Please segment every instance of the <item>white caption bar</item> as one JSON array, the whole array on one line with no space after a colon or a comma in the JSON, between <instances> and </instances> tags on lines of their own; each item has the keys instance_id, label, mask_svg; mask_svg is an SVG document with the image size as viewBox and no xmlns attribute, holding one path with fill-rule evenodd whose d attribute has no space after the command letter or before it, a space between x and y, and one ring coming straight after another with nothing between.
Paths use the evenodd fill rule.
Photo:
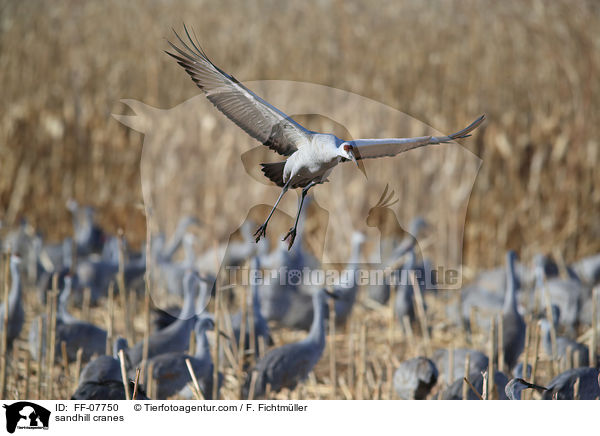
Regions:
<instances>
[{"instance_id":1,"label":"white caption bar","mask_svg":"<svg viewBox=\"0 0 600 436\"><path fill-rule=\"evenodd\" d=\"M358 434L370 436L377 433L386 434L391 430L404 434L445 434L455 430L463 434L505 434L509 432L541 434L573 433L595 427L600 403L592 401L397 401L314 401L30 401L0 401L4 407L3 426L19 435L31 434L30 430L46 428L48 434L72 435L97 434L113 431L123 435L125 431L137 434L179 434L186 432L216 431L220 434L233 434L237 432L282 435L307 435L307 430L312 430L316 436L329 432L335 435Z\"/></svg>"}]
</instances>

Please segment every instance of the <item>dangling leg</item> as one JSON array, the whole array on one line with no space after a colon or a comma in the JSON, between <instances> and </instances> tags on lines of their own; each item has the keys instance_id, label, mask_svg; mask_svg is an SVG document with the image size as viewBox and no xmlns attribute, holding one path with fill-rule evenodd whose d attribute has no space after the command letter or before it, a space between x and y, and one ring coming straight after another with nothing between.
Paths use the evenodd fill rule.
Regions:
<instances>
[{"instance_id":1,"label":"dangling leg","mask_svg":"<svg viewBox=\"0 0 600 436\"><path fill-rule=\"evenodd\" d=\"M294 225L285 236L282 240L288 240L288 250L290 250L292 246L296 236L296 232L299 219L305 197L307 194L310 188L317 184L316 182L312 181L304 188L303 188L300 200L297 214Z\"/></svg>"},{"instance_id":2,"label":"dangling leg","mask_svg":"<svg viewBox=\"0 0 600 436\"><path fill-rule=\"evenodd\" d=\"M266 220L257 230L254 234L255 238L257 243L262 237L266 235L266 231L267 225L279 203L283 196L289 188L290 182L289 180L283 187L281 192L275 204L269 214Z\"/></svg>"}]
</instances>

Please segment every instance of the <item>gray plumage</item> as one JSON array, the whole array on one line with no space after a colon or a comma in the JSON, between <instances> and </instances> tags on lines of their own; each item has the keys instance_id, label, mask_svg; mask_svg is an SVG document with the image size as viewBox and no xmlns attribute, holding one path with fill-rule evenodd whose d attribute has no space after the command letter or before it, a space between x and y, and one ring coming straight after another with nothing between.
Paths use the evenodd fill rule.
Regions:
<instances>
[{"instance_id":1,"label":"gray plumage","mask_svg":"<svg viewBox=\"0 0 600 436\"><path fill-rule=\"evenodd\" d=\"M490 319L503 311L507 286L507 269L506 265L480 272L473 281L464 287L461 292L461 308L463 323L470 328L471 314L473 308L476 314L474 321L480 330L489 330L490 326ZM515 259L513 270L513 279L517 289L523 289L533 284L533 270L527 268ZM549 271L553 268L549 263L549 259L544 257L543 261Z\"/></svg>"},{"instance_id":2,"label":"gray plumage","mask_svg":"<svg viewBox=\"0 0 600 436\"><path fill-rule=\"evenodd\" d=\"M247 314L244 343L246 350L252 348L256 354L259 348L259 337L263 338L265 345L270 346L273 342L267 321L263 316L261 312L261 308L259 296L259 276L255 274L260 271L260 263L259 258L255 256L252 260L252 271L254 271L254 275L251 274L252 281L251 286L250 300L246 306L251 306L254 320L254 337L252 341L250 338L249 310L247 310ZM239 311L232 316L232 326L235 339L238 344L240 344L240 340L242 321L242 313Z\"/></svg>"},{"instance_id":3,"label":"gray plumage","mask_svg":"<svg viewBox=\"0 0 600 436\"><path fill-rule=\"evenodd\" d=\"M7 346L9 350L12 349L13 342L20 334L24 323L25 317L22 299L22 289L21 274L19 268L21 261L20 256L12 255L10 259L10 269L11 285L8 298L8 313L7 336ZM0 333L2 332L4 324L4 319L6 315L4 301L0 306Z\"/></svg>"},{"instance_id":4,"label":"gray plumage","mask_svg":"<svg viewBox=\"0 0 600 436\"><path fill-rule=\"evenodd\" d=\"M55 362L62 360L61 342L65 343L68 359L72 362L76 360L78 348L82 348L82 362L88 362L94 355L99 356L104 355L106 348L107 332L93 324L80 320L72 315L67 308L72 286L72 277L66 275L64 279L64 285L58 297L56 315L56 329ZM46 354L46 332L49 327L46 316L42 315L31 322L29 333L29 348L33 359L38 361L39 357L37 353L39 341L38 333L39 323L42 322L42 358Z\"/></svg>"},{"instance_id":5,"label":"gray plumage","mask_svg":"<svg viewBox=\"0 0 600 436\"><path fill-rule=\"evenodd\" d=\"M288 252L285 243L281 242L275 250L275 253L270 256L265 265L265 259L261 258L261 264L267 266L273 274L265 274L265 283L261 285L259 290L260 296L261 311L264 317L270 321L282 321L288 312L292 304L292 298L299 293L299 288L296 284L292 285L288 279L288 273L296 269L291 253Z\"/></svg>"},{"instance_id":6,"label":"gray plumage","mask_svg":"<svg viewBox=\"0 0 600 436\"><path fill-rule=\"evenodd\" d=\"M193 356L180 352L171 352L158 355L150 359L145 366L146 371L152 366L153 383L156 388L156 399L166 399L180 392L192 380L184 360L189 359L203 395L205 399L212 399L213 373L213 365L210 352L210 345L205 331L214 329L214 324L210 316L199 317L194 326L196 341L196 349Z\"/></svg>"},{"instance_id":7,"label":"gray plumage","mask_svg":"<svg viewBox=\"0 0 600 436\"><path fill-rule=\"evenodd\" d=\"M544 302L548 296L551 299L549 303L558 306L561 315L559 325L569 332L575 332L578 324L578 318L583 298L586 293L586 289L578 280L571 278L562 278L558 277L550 278L546 277L542 256L538 255L534 261L535 265L536 287L541 293Z\"/></svg>"},{"instance_id":8,"label":"gray plumage","mask_svg":"<svg viewBox=\"0 0 600 436\"><path fill-rule=\"evenodd\" d=\"M21 258L13 254L10 258L10 278L11 282L8 297L8 323L6 335L8 349L11 350L14 340L20 336L25 320L25 312L23 309L23 302L21 296L22 292L21 273L19 266L21 263ZM4 326L4 318L6 315L4 311L4 301L0 306L0 334Z\"/></svg>"},{"instance_id":9,"label":"gray plumage","mask_svg":"<svg viewBox=\"0 0 600 436\"><path fill-rule=\"evenodd\" d=\"M79 386L87 382L100 382L112 380L121 381L122 377L119 357L118 356L119 350L126 350L128 346L127 340L119 336L115 341L113 347L113 355L111 356L106 355L100 356L89 362L82 370L79 379Z\"/></svg>"},{"instance_id":10,"label":"gray plumage","mask_svg":"<svg viewBox=\"0 0 600 436\"><path fill-rule=\"evenodd\" d=\"M279 392L282 388L294 389L299 382L305 380L322 356L325 345L325 314L327 310L326 301L327 295L325 290L319 290L313 295L314 315L312 326L306 338L298 342L284 345L269 352L257 363L255 367L248 375L244 389L244 397L248 396L253 372L257 373L254 394L254 398L260 398L264 396L268 383L273 392Z\"/></svg>"},{"instance_id":11,"label":"gray plumage","mask_svg":"<svg viewBox=\"0 0 600 436\"><path fill-rule=\"evenodd\" d=\"M314 315L313 302L313 298L309 293L298 291L289 294L289 308L284 317L280 320L279 324L286 327L298 330L303 330L308 331L312 326Z\"/></svg>"},{"instance_id":12,"label":"gray plumage","mask_svg":"<svg viewBox=\"0 0 600 436\"><path fill-rule=\"evenodd\" d=\"M78 262L76 269L76 277L74 283L76 283L76 293L74 293L74 299L77 303L81 303L83 296L83 290L89 288L91 292L90 299L91 304L96 304L102 298L107 296L110 283L115 280L119 269L119 265L118 260L107 260L95 257L92 257ZM130 290L135 283L141 279L145 273L146 263L145 250L142 255L125 263L124 268L124 272L125 286Z\"/></svg>"},{"instance_id":13,"label":"gray plumage","mask_svg":"<svg viewBox=\"0 0 600 436\"><path fill-rule=\"evenodd\" d=\"M428 225L426 221L421 217L417 217L411 221L409 233L392 251L388 256L387 260L384 261L384 253L388 251L383 249L384 240L381 241L382 246L381 255L382 265L383 269L398 264L399 260L408 253L412 251L414 256L411 269L415 272L415 277L419 282L420 286L425 289L424 285L427 281L420 279L425 277L426 269L424 264L417 265L416 260L416 254L414 252L417 242L417 238ZM383 305L387 303L390 297L391 290L389 281L384 276L383 280L373 283L367 284L367 294L370 299L378 303ZM384 197L387 191L387 185L380 202L385 201ZM396 267L397 273L401 270ZM387 241L391 245L393 242ZM421 272L419 268L424 268Z\"/></svg>"},{"instance_id":14,"label":"gray plumage","mask_svg":"<svg viewBox=\"0 0 600 436\"><path fill-rule=\"evenodd\" d=\"M106 381L89 381L79 385L77 389L70 399L73 400L101 400L105 401L110 400L125 400L125 391L122 381L112 380ZM149 400L141 385L138 386L135 400ZM134 391L134 382L130 380L129 383L129 392L131 396Z\"/></svg>"},{"instance_id":15,"label":"gray plumage","mask_svg":"<svg viewBox=\"0 0 600 436\"><path fill-rule=\"evenodd\" d=\"M556 358L561 359L567 359L568 357L567 351L570 347L573 357L573 367L584 367L589 365L589 351L588 347L569 338L556 335ZM549 356L553 356L551 330L551 325L549 321L545 319L539 321L541 329L541 339L544 352Z\"/></svg>"},{"instance_id":16,"label":"gray plumage","mask_svg":"<svg viewBox=\"0 0 600 436\"><path fill-rule=\"evenodd\" d=\"M116 275L118 272L118 262L112 261L108 261L98 258L84 259L78 262L76 268L76 274L79 292L75 296L76 302L81 302L83 298L83 290L89 287L90 291L91 303L96 304L100 298L107 296L110 282L115 280Z\"/></svg>"},{"instance_id":17,"label":"gray plumage","mask_svg":"<svg viewBox=\"0 0 600 436\"><path fill-rule=\"evenodd\" d=\"M545 387L533 384L526 381L521 378L513 378L506 384L505 389L505 394L509 400L521 400L521 394L523 390L528 389L534 389L539 392L542 392L548 390Z\"/></svg>"},{"instance_id":18,"label":"gray plumage","mask_svg":"<svg viewBox=\"0 0 600 436\"><path fill-rule=\"evenodd\" d=\"M410 400L414 399L419 400L425 399L437 381L438 377L438 372L434 363L430 360L424 357L419 357L402 362L396 370L393 377L393 386L399 398L406 400Z\"/></svg>"},{"instance_id":19,"label":"gray plumage","mask_svg":"<svg viewBox=\"0 0 600 436\"><path fill-rule=\"evenodd\" d=\"M470 357L469 373L479 373L487 368L489 363L487 356L478 350L460 348L454 350L453 356L454 358L454 367L453 374L449 374L449 351L446 349L439 349L434 352L432 359L438 370L440 379L446 383L450 383L458 379L464 378L466 357L469 353Z\"/></svg>"},{"instance_id":20,"label":"gray plumage","mask_svg":"<svg viewBox=\"0 0 600 436\"><path fill-rule=\"evenodd\" d=\"M367 294L370 299L384 306L389 300L391 291L389 282L385 278L377 283L370 283L367 287Z\"/></svg>"},{"instance_id":21,"label":"gray plumage","mask_svg":"<svg viewBox=\"0 0 600 436\"><path fill-rule=\"evenodd\" d=\"M527 378L527 379L531 377L532 370L532 366L529 364L527 364L527 370L524 374L524 366L522 362L519 362L513 369L512 374L514 379L515 378L519 378L523 379Z\"/></svg>"},{"instance_id":22,"label":"gray plumage","mask_svg":"<svg viewBox=\"0 0 600 436\"><path fill-rule=\"evenodd\" d=\"M165 328L177 320L181 311L181 307L174 305L170 305L163 310L155 307L151 309L151 322L152 326L151 328L152 332L156 332Z\"/></svg>"},{"instance_id":23,"label":"gray plumage","mask_svg":"<svg viewBox=\"0 0 600 436\"><path fill-rule=\"evenodd\" d=\"M396 286L395 305L395 313L396 319L402 326L403 324L404 317L408 317L411 323L415 321L414 293L412 277L413 267L415 264L415 253L412 247L409 251L409 260L402 267L399 271L399 279Z\"/></svg>"},{"instance_id":24,"label":"gray plumage","mask_svg":"<svg viewBox=\"0 0 600 436\"><path fill-rule=\"evenodd\" d=\"M471 315L473 308L476 315L473 320L480 330L489 330L490 326L490 319L500 313L501 313L505 299L503 294L490 291L490 290L481 287L476 283L472 283L464 287L461 292L461 309L463 322L466 328L470 331L471 325Z\"/></svg>"},{"instance_id":25,"label":"gray plumage","mask_svg":"<svg viewBox=\"0 0 600 436\"><path fill-rule=\"evenodd\" d=\"M265 249L264 244L256 244L252 236L251 226L253 225L251 221L245 221L240 228L239 232L242 237L241 241L231 239L227 242L208 250L201 254L195 262L196 267L202 272L213 273L219 269L240 267L249 259ZM216 259L220 259L220 265L216 265Z\"/></svg>"},{"instance_id":26,"label":"gray plumage","mask_svg":"<svg viewBox=\"0 0 600 436\"><path fill-rule=\"evenodd\" d=\"M184 301L182 310L179 319L171 324L167 327L150 335L148 339L148 359L161 354L171 352L185 352L189 346L190 333L193 328L195 321L195 311L196 313L195 301L198 294L198 288L200 285L203 302L205 300L207 292L207 286L194 271L187 271L183 280L184 294ZM130 371L138 366L142 361L143 355L144 339L128 349L126 353L130 366Z\"/></svg>"},{"instance_id":27,"label":"gray plumage","mask_svg":"<svg viewBox=\"0 0 600 436\"><path fill-rule=\"evenodd\" d=\"M67 203L67 207L73 215L73 219L74 241L76 245L77 255L84 256L93 253L101 253L106 236L102 229L98 226L94 220L94 209L90 206L80 207L75 200L71 200Z\"/></svg>"},{"instance_id":28,"label":"gray plumage","mask_svg":"<svg viewBox=\"0 0 600 436\"><path fill-rule=\"evenodd\" d=\"M506 258L507 263L506 267L506 272L507 276L506 281L507 285L502 315L503 325L503 345L504 363L510 371L516 364L524 348L525 340L525 323L517 307L517 289L518 285L515 270L516 253L512 251L508 251Z\"/></svg>"},{"instance_id":29,"label":"gray plumage","mask_svg":"<svg viewBox=\"0 0 600 436\"><path fill-rule=\"evenodd\" d=\"M464 382L463 378L465 374L455 381L446 389L440 394L440 399L445 400L462 400L463 398L462 394ZM505 389L508 383L508 379L502 372L496 371L494 378L494 385L497 392L497 399L503 400L507 400ZM469 374L469 380L478 393L482 396L483 386L483 376L481 372ZM469 386L467 397L468 400L477 400L479 399Z\"/></svg>"},{"instance_id":30,"label":"gray plumage","mask_svg":"<svg viewBox=\"0 0 600 436\"><path fill-rule=\"evenodd\" d=\"M173 234L169 240L161 246L159 251L157 254L157 260L166 261L171 261L173 256L180 246L184 238L188 228L192 225L197 224L198 220L194 217L190 216L184 216L179 221Z\"/></svg>"},{"instance_id":31,"label":"gray plumage","mask_svg":"<svg viewBox=\"0 0 600 436\"><path fill-rule=\"evenodd\" d=\"M336 314L336 324L344 325L354 305L359 287L356 277L356 271L359 265L362 244L364 243L364 235L356 231L352 237L352 250L350 258L345 270L339 275L348 281L343 285L340 283L333 287L333 293L335 297L334 307ZM281 325L294 329L305 330L309 330L312 324L313 316L313 306L312 297L308 290L303 290L288 294L290 304L290 308L281 320ZM296 247L300 247L299 243Z\"/></svg>"},{"instance_id":32,"label":"gray plumage","mask_svg":"<svg viewBox=\"0 0 600 436\"><path fill-rule=\"evenodd\" d=\"M68 300L71 293L71 277L65 277L65 286L60 295L57 309L56 341L57 351L60 350L61 343L65 341L69 361L75 361L78 349L83 349L82 361L87 362L95 355L99 356L104 354L106 349L107 334L106 330L100 328L90 323L77 319L68 312L67 307Z\"/></svg>"},{"instance_id":33,"label":"gray plumage","mask_svg":"<svg viewBox=\"0 0 600 436\"><path fill-rule=\"evenodd\" d=\"M256 241L266 235L267 224L282 198L288 189L303 188L295 224L284 238L292 248L304 198L311 187L325 182L334 168L343 161L353 161L358 166L357 160L397 155L412 149L430 144L442 144L466 137L483 122L484 115L466 128L452 135L440 137L427 136L416 138L360 139L344 141L334 135L314 132L306 129L291 118L259 97L234 78L213 64L184 27L188 39L188 43L175 34L182 48L168 42L174 52L166 52L171 56L183 67L197 86L203 91L210 102L233 122L251 136L287 159L285 163L279 162L261 164L265 176L275 184L282 187L282 191L265 222L255 232Z\"/></svg>"},{"instance_id":34,"label":"gray plumage","mask_svg":"<svg viewBox=\"0 0 600 436\"><path fill-rule=\"evenodd\" d=\"M577 379L579 379L579 399L584 400L594 400L600 397L600 387L598 379L599 374L599 370L595 368L582 368L569 369L555 377L548 385L548 391L544 392L542 398L545 400L550 400L555 398L561 400L570 400L574 399L574 385Z\"/></svg>"},{"instance_id":35,"label":"gray plumage","mask_svg":"<svg viewBox=\"0 0 600 436\"><path fill-rule=\"evenodd\" d=\"M182 295L183 283L183 279L187 270L195 268L196 256L194 251L195 237L191 234L184 234L182 244L184 252L184 259L180 261L172 261L170 256L162 258L157 262L156 274L159 285L167 290L171 294L178 295Z\"/></svg>"},{"instance_id":36,"label":"gray plumage","mask_svg":"<svg viewBox=\"0 0 600 436\"><path fill-rule=\"evenodd\" d=\"M571 264L570 267L577 275L582 281L590 286L593 286L600 283L600 254L596 254L581 259Z\"/></svg>"},{"instance_id":37,"label":"gray plumage","mask_svg":"<svg viewBox=\"0 0 600 436\"><path fill-rule=\"evenodd\" d=\"M356 300L357 293L359 289L359 284L356 275L361 259L361 250L365 240L365 235L359 232L353 232L351 242L351 254L347 264L345 270L341 272L340 276L344 283L340 283L333 287L333 292L337 298L334 303L336 324L344 325L350 315Z\"/></svg>"}]
</instances>

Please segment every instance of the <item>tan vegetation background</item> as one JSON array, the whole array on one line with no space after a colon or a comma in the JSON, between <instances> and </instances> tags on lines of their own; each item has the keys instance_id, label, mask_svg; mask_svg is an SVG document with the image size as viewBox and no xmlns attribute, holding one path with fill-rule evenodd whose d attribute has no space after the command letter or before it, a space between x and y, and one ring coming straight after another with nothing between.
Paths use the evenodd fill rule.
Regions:
<instances>
[{"instance_id":1,"label":"tan vegetation background","mask_svg":"<svg viewBox=\"0 0 600 436\"><path fill-rule=\"evenodd\" d=\"M63 203L70 197L97 206L100 222L113 232L121 226L129 238L139 242L145 236L145 220L140 210L141 196L139 166L143 136L115 122L110 113L128 113L118 99L132 98L160 108L170 108L199 93L196 87L163 51L174 27L180 30L182 21L193 27L211 59L241 80L287 79L333 86L382 102L447 133L485 111L489 120L475 138L462 143L484 160L468 207L464 264L471 269L498 264L507 248L517 249L524 258L538 251L559 253L568 261L600 251L600 190L598 128L600 124L600 5L592 1L392 1L373 4L354 1L282 2L190 1L129 1L85 2L61 0L57 1L7 1L0 5L0 218L7 227L23 216L52 239L67 235L72 229Z\"/></svg>"}]
</instances>

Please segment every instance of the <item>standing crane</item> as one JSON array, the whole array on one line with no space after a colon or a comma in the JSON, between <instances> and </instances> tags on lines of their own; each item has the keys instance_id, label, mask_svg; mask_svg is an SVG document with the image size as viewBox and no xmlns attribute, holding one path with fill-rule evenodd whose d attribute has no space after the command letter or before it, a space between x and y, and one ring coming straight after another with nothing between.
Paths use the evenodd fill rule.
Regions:
<instances>
[{"instance_id":1,"label":"standing crane","mask_svg":"<svg viewBox=\"0 0 600 436\"><path fill-rule=\"evenodd\" d=\"M12 255L10 259L10 266L11 286L8 298L8 312L5 313L4 301L0 309L0 334L4 325L4 320L6 316L8 317L7 324L7 349L10 350L14 341L19 335L24 324L25 316L22 299L22 286L19 268L21 261L20 257L16 255Z\"/></svg>"},{"instance_id":2,"label":"standing crane","mask_svg":"<svg viewBox=\"0 0 600 436\"><path fill-rule=\"evenodd\" d=\"M186 364L188 358L205 399L212 399L213 371L213 366L208 339L205 331L214 329L214 323L210 316L203 316L198 318L194 326L196 341L196 349L193 357L183 352L171 352L158 355L148 360L144 373L148 372L152 367L152 375L148 374L156 386L156 399L166 399L174 395L186 387L192 380Z\"/></svg>"},{"instance_id":3,"label":"standing crane","mask_svg":"<svg viewBox=\"0 0 600 436\"><path fill-rule=\"evenodd\" d=\"M509 251L506 256L507 266L506 291L502 317L503 323L503 344L504 362L508 369L512 370L515 365L524 348L526 327L522 315L518 312L516 295L518 286L515 271L516 252Z\"/></svg>"},{"instance_id":4,"label":"standing crane","mask_svg":"<svg viewBox=\"0 0 600 436\"><path fill-rule=\"evenodd\" d=\"M325 346L325 318L328 308L326 304L326 299L328 295L334 298L336 297L323 288L313 294L313 322L307 337L301 341L284 345L269 352L258 362L253 370L249 372L244 388L244 396L247 397L251 390L252 378L255 378L253 397L257 398L264 397L268 383L273 392L279 392L282 388L294 389L299 381L305 380L322 356Z\"/></svg>"},{"instance_id":5,"label":"standing crane","mask_svg":"<svg viewBox=\"0 0 600 436\"><path fill-rule=\"evenodd\" d=\"M190 334L193 328L195 321L197 308L195 302L198 295L198 286L201 285L201 302L206 301L206 296L208 292L206 283L200 279L197 273L191 271L187 271L183 279L184 295L184 300L182 309L178 319L167 327L152 334L148 338L148 359L160 354L170 352L184 352L189 346ZM129 362L131 370L142 362L143 356L144 339L125 352Z\"/></svg>"}]
</instances>

